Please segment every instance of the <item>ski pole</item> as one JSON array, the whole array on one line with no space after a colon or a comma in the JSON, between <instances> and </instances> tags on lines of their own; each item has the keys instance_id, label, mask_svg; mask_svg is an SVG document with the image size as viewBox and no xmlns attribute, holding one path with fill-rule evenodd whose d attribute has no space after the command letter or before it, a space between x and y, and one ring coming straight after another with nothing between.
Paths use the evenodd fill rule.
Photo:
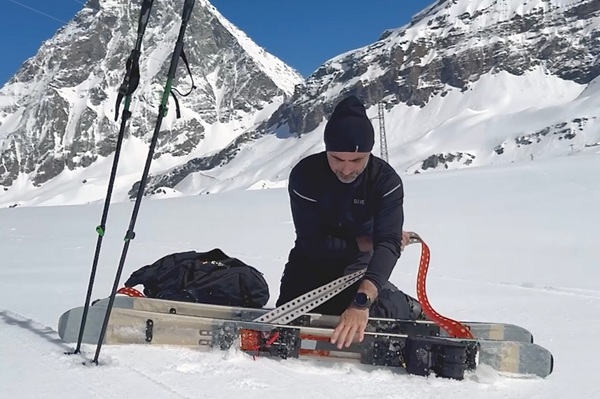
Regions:
<instances>
[{"instance_id":1,"label":"ski pole","mask_svg":"<svg viewBox=\"0 0 600 399\"><path fill-rule=\"evenodd\" d=\"M120 279L131 240L135 238L134 228L145 188L152 160L163 118L166 116L168 109L167 105L179 59L183 53L183 40L191 15L194 6L195 0L185 0L181 20L181 26L172 56L165 87L160 106L157 120L151 141L145 165L136 198L129 226L124 239L125 242L116 274L109 301L100 334L93 361L97 366L99 355L101 350Z\"/></svg>"},{"instance_id":2,"label":"ski pole","mask_svg":"<svg viewBox=\"0 0 600 399\"><path fill-rule=\"evenodd\" d=\"M76 348L73 353L76 354L80 353L81 345L94 283L103 239L106 229L106 222L108 215L122 144L124 137L128 120L131 116L129 109L132 95L137 88L139 83L139 60L141 52L141 47L147 24L154 0L144 0L141 7L138 25L137 37L135 45L126 63L126 73L123 81L120 87L116 104L115 119L117 121L120 104L123 98L125 99L121 122L110 176L100 224L95 228L98 235L96 247L87 290L84 308Z\"/></svg>"}]
</instances>

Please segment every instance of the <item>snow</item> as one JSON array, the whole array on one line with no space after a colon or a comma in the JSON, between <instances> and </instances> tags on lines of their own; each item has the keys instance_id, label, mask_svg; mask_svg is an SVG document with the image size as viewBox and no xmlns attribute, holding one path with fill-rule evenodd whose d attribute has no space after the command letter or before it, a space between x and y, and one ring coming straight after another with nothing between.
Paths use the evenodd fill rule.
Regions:
<instances>
[{"instance_id":1,"label":"snow","mask_svg":"<svg viewBox=\"0 0 600 399\"><path fill-rule=\"evenodd\" d=\"M219 21L235 38L238 43L264 73L271 78L276 85L284 92L288 95L293 95L295 86L302 83L303 79L298 72L253 42L248 36L229 21L213 6L209 2L204 2L203 6L212 12Z\"/></svg>"},{"instance_id":2,"label":"snow","mask_svg":"<svg viewBox=\"0 0 600 399\"><path fill-rule=\"evenodd\" d=\"M0 391L3 397L36 398L90 397L95 398L141 397L180 398L378 398L551 399L600 397L594 369L599 352L600 307L598 234L600 193L600 155L598 151L557 158L450 171L404 176L406 229L419 233L431 249L432 255L427 289L432 305L442 314L459 319L497 321L519 324L533 332L536 342L550 350L556 358L555 372L547 378L509 378L484 367L460 381L410 376L388 369L375 369L354 364L333 364L315 361L256 359L234 350L207 353L175 347L103 346L99 366L81 364L94 357L94 345L84 345L84 357L63 354L74 348L58 340L56 329L58 318L66 310L83 304L97 237L95 230L102 213L102 204L66 205L9 208L0 209ZM122 282L136 269L169 253L191 249L203 251L217 247L263 271L272 293L268 306L273 306L278 294L278 283L294 234L285 187L276 187L268 178L262 182L271 189L236 191L208 195L143 201L122 276ZM111 287L134 203L122 202L111 205L93 297L106 297ZM390 280L413 296L420 252L418 246L409 246L398 263ZM107 182L96 181L98 190Z\"/></svg>"},{"instance_id":3,"label":"snow","mask_svg":"<svg viewBox=\"0 0 600 399\"><path fill-rule=\"evenodd\" d=\"M545 12L570 8L581 2L578 0L481 0L476 2L472 1L457 1L449 2L443 1L434 3L426 9L416 15L412 20L420 20L426 16L439 16L446 15L451 20L459 24L460 20L458 17L465 13L474 14L478 11L487 10L491 11L490 15L480 17L487 19L486 24L503 22L511 18L516 15L522 15L530 13L537 10L542 10Z\"/></svg>"}]
</instances>

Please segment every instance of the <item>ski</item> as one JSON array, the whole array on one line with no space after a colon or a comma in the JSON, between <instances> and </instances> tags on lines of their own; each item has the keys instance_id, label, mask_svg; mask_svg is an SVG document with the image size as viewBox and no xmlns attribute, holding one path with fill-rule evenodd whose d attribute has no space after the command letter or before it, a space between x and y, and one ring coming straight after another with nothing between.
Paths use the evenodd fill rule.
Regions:
<instances>
[{"instance_id":1,"label":"ski","mask_svg":"<svg viewBox=\"0 0 600 399\"><path fill-rule=\"evenodd\" d=\"M370 332L366 332L362 343L354 343L349 347L340 349L328 342L333 330L329 328L269 324L249 321L187 316L113 307L110 314L108 326L103 337L103 343L107 345L135 344L154 345L170 345L196 348L200 350L231 349L236 345L239 350L251 354L283 358L300 358L361 363L376 366L404 368L409 374L428 375L433 372L436 376L463 379L465 373L484 364L508 376L534 376L545 377L552 373L553 358L550 352L536 344L510 341L497 341L415 336ZM61 339L68 343L77 341L83 308L79 307L65 312L59 319L58 331ZM82 335L84 344L97 344L108 307L92 306L89 310L85 329Z\"/></svg>"},{"instance_id":2,"label":"ski","mask_svg":"<svg viewBox=\"0 0 600 399\"><path fill-rule=\"evenodd\" d=\"M117 308L140 310L152 312L175 314L198 317L204 317L242 321L253 321L272 310L264 308L258 309L176 301L143 297L116 296L113 306ZM448 337L446 331L432 321L420 320L403 320L376 318L370 318L366 331L374 332L439 337ZM466 325L477 339L513 341L528 343L533 343L533 334L522 327L511 324L488 322L473 322L465 321L461 323ZM312 313L307 313L296 320L291 324L306 326L331 328L337 325L339 317ZM109 299L102 299L95 302L93 306L106 306Z\"/></svg>"}]
</instances>

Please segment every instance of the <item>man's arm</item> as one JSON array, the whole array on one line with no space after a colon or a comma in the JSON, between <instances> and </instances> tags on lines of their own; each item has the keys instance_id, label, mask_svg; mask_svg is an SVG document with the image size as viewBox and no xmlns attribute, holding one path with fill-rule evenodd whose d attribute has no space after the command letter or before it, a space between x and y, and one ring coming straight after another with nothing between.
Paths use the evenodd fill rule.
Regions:
<instances>
[{"instance_id":1,"label":"man's arm","mask_svg":"<svg viewBox=\"0 0 600 399\"><path fill-rule=\"evenodd\" d=\"M376 211L374 217L373 246L373 255L371 259L366 273L364 279L373 283L378 292L389 279L397 261L400 257L402 244L402 230L404 219L403 205L404 193L402 183L398 176L394 179L390 179L380 201L376 206Z\"/></svg>"},{"instance_id":2,"label":"man's arm","mask_svg":"<svg viewBox=\"0 0 600 399\"><path fill-rule=\"evenodd\" d=\"M369 242L369 236L358 237L359 247L363 250L373 249L373 255L369 263L365 276L361 282L357 291L367 294L374 301L383 285L388 281L392 271L400 255L403 237L402 229L404 216L403 209L403 200L404 194L401 180L396 174L396 178L389 179L380 201L376 206L376 211L374 217L374 228L372 242ZM341 315L340 320L331 337L331 343L336 344L338 348L348 347L353 341L358 333L358 341L362 343L369 315L369 309L357 308L351 305Z\"/></svg>"},{"instance_id":3,"label":"man's arm","mask_svg":"<svg viewBox=\"0 0 600 399\"><path fill-rule=\"evenodd\" d=\"M378 290L374 283L369 280L364 279L359 287L357 292L361 292L365 293L373 300L375 300L378 294ZM360 252L373 252L373 245L371 236L360 236L362 237L357 237L357 241ZM409 244L410 238L410 232L402 231L401 240L401 252Z\"/></svg>"}]
</instances>

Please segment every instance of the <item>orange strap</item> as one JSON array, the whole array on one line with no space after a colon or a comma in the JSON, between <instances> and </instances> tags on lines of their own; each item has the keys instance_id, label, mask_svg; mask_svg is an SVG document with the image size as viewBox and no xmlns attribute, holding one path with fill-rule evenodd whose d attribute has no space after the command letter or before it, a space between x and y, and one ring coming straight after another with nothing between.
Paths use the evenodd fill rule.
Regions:
<instances>
[{"instance_id":1,"label":"orange strap","mask_svg":"<svg viewBox=\"0 0 600 399\"><path fill-rule=\"evenodd\" d=\"M123 287L119 289L118 289L117 293L129 296L130 297L144 297L144 296L141 292L134 288L130 287Z\"/></svg>"},{"instance_id":2,"label":"orange strap","mask_svg":"<svg viewBox=\"0 0 600 399\"><path fill-rule=\"evenodd\" d=\"M421 255L417 278L417 296L420 303L426 316L446 331L450 337L474 339L474 337L468 328L459 322L441 315L436 311L433 308L429 302L426 292L426 278L430 260L430 250L426 243L415 233L411 233L411 242L420 242L422 246Z\"/></svg>"}]
</instances>

